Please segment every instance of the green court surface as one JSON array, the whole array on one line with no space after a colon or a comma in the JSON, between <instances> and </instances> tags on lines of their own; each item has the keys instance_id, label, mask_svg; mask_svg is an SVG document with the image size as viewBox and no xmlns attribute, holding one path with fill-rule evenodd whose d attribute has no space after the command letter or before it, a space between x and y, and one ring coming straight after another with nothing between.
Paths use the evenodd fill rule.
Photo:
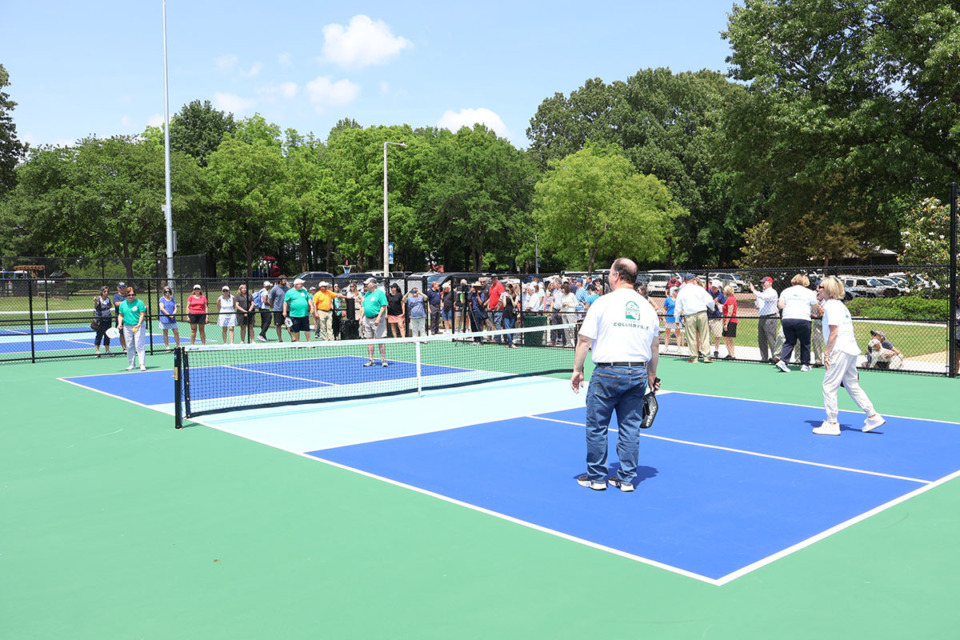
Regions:
<instances>
[{"instance_id":1,"label":"green court surface","mask_svg":"<svg viewBox=\"0 0 960 640\"><path fill-rule=\"evenodd\" d=\"M3 419L0 433L0 638L144 639L339 638L580 638L597 636L669 639L960 638L960 479L951 480L720 587L709 584L551 535L395 485L202 426L175 431L171 416L56 380L122 368L117 358L2 365ZM708 365L661 358L665 389L818 406L822 372L779 374L766 365L719 362ZM862 384L883 414L960 422L960 380L864 372ZM357 410L357 419L386 419L380 403L374 401ZM170 356L147 358L150 368L170 367ZM521 472L503 483L537 483ZM841 409L855 408L841 392ZM642 486L630 499L643 500Z\"/></svg>"}]
</instances>

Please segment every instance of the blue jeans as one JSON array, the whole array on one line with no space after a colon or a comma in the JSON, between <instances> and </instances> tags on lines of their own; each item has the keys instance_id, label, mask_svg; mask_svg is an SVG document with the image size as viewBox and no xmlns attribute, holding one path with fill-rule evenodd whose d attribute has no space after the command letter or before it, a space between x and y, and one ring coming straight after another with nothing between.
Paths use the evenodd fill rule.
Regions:
<instances>
[{"instance_id":1,"label":"blue jeans","mask_svg":"<svg viewBox=\"0 0 960 640\"><path fill-rule=\"evenodd\" d=\"M642 417L643 402L647 380L646 367L622 367L598 366L594 370L588 387L586 410L587 474L592 481L605 481L607 474L608 427L614 410L616 410L619 432L617 452L620 463L619 480L631 483L635 480L639 453L639 433Z\"/></svg>"},{"instance_id":2,"label":"blue jeans","mask_svg":"<svg viewBox=\"0 0 960 640\"><path fill-rule=\"evenodd\" d=\"M516 324L516 318L508 318L504 317L502 320L504 330L505 329L511 329L515 328ZM507 344L511 346L514 344L514 334L508 333L506 337Z\"/></svg>"},{"instance_id":3,"label":"blue jeans","mask_svg":"<svg viewBox=\"0 0 960 640\"><path fill-rule=\"evenodd\" d=\"M499 330L504 328L504 320L502 311L492 311L492 319L495 329ZM497 343L501 343L501 337L496 335L495 340Z\"/></svg>"}]
</instances>

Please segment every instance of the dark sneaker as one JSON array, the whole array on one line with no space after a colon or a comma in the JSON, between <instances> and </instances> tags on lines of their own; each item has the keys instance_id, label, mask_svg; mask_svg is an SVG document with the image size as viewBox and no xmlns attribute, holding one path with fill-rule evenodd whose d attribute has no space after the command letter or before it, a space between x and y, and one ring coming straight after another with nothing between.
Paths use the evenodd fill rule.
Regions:
<instances>
[{"instance_id":1,"label":"dark sneaker","mask_svg":"<svg viewBox=\"0 0 960 640\"><path fill-rule=\"evenodd\" d=\"M609 485L613 487L618 488L623 492L633 492L635 489L634 485L631 483L624 482L616 476L612 476L608 481Z\"/></svg>"},{"instance_id":2,"label":"dark sneaker","mask_svg":"<svg viewBox=\"0 0 960 640\"><path fill-rule=\"evenodd\" d=\"M388 367L388 362L385 360L383 360L382 363L382 367Z\"/></svg>"},{"instance_id":3,"label":"dark sneaker","mask_svg":"<svg viewBox=\"0 0 960 640\"><path fill-rule=\"evenodd\" d=\"M577 483L581 486L590 488L597 491L604 491L606 488L606 484L602 481L595 481L591 480L587 474L583 474L577 478Z\"/></svg>"}]
</instances>

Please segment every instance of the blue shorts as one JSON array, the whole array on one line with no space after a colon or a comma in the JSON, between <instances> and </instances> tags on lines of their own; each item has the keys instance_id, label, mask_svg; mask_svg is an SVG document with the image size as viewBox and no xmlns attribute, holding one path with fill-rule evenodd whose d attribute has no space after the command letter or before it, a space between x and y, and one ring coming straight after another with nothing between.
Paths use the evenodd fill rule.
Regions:
<instances>
[{"instance_id":1,"label":"blue shorts","mask_svg":"<svg viewBox=\"0 0 960 640\"><path fill-rule=\"evenodd\" d=\"M443 321L452 321L453 317L453 311L452 309L450 310L442 310L441 313Z\"/></svg>"}]
</instances>

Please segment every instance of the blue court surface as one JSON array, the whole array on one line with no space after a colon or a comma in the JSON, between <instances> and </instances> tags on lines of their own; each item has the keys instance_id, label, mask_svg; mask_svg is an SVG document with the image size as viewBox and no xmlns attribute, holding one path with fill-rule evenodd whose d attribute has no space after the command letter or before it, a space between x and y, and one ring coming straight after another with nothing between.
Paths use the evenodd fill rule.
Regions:
<instances>
[{"instance_id":1,"label":"blue court surface","mask_svg":"<svg viewBox=\"0 0 960 640\"><path fill-rule=\"evenodd\" d=\"M495 391L471 390L444 391L418 399L415 394L383 400L383 424L356 423L356 411L370 400L212 415L201 424L399 484L530 527L714 584L726 583L960 473L960 424L893 417L873 433L860 433L864 415L841 410L841 437L817 436L810 431L823 420L823 408L678 393L660 393L660 411L653 429L642 432L639 475L636 492L594 491L579 486L574 479L585 471L584 395L574 396L564 380L502 383ZM170 369L64 379L69 382L171 413L173 385ZM610 433L610 472L616 473L616 431ZM399 367L367 370L371 376L400 376ZM337 384L318 375L313 385Z\"/></svg>"},{"instance_id":2,"label":"blue court surface","mask_svg":"<svg viewBox=\"0 0 960 640\"><path fill-rule=\"evenodd\" d=\"M55 337L53 332L49 334L34 334L33 352L41 352L81 350L94 350L95 333L88 329L85 333L75 333L71 334L65 333ZM29 335L20 335L14 338L7 337L0 340L0 353L31 353L31 343ZM163 344L162 335L151 335L152 344ZM119 339L111 341L112 348L119 349Z\"/></svg>"},{"instance_id":3,"label":"blue court surface","mask_svg":"<svg viewBox=\"0 0 960 640\"><path fill-rule=\"evenodd\" d=\"M810 430L822 420L822 409L674 393L662 395L656 425L641 438L640 475L635 493L597 492L579 486L574 479L584 471L584 408L532 416L439 432L310 452L309 455L408 485L679 572L722 584L784 551L931 484L960 469L960 425L891 417L880 430L867 434L851 430L862 423L862 415L845 412L840 417L847 430L839 437L814 436ZM611 472L616 471L615 432L610 444Z\"/></svg>"}]
</instances>

